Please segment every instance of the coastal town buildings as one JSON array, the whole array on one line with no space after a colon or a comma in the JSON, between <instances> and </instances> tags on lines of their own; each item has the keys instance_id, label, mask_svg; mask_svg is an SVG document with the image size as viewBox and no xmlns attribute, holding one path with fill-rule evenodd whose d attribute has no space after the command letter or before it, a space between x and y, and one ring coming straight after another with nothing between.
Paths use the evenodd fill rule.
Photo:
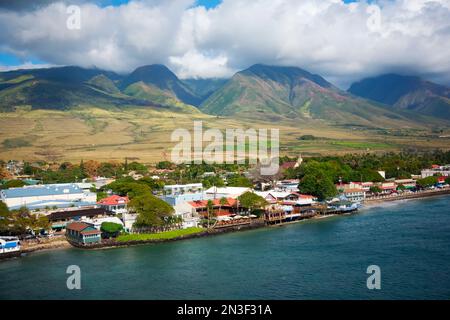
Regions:
<instances>
[{"instance_id":1,"label":"coastal town buildings","mask_svg":"<svg viewBox=\"0 0 450 320\"><path fill-rule=\"evenodd\" d=\"M442 166L438 165L433 165L432 168L422 170L421 173L421 177L424 178L432 176L442 176L449 177L450 175L450 165L446 165Z\"/></svg>"},{"instance_id":2,"label":"coastal town buildings","mask_svg":"<svg viewBox=\"0 0 450 320\"><path fill-rule=\"evenodd\" d=\"M191 183L193 184L175 185L166 185L163 190L165 195L176 195L186 193L194 193L203 191L203 187L202 183Z\"/></svg>"},{"instance_id":3,"label":"coastal town buildings","mask_svg":"<svg viewBox=\"0 0 450 320\"><path fill-rule=\"evenodd\" d=\"M85 208L83 209L72 209L62 210L56 211L51 213L47 216L51 225L52 230L60 231L66 229L66 226L72 222L92 219L96 219L115 216L114 212L106 210L105 208Z\"/></svg>"},{"instance_id":4,"label":"coastal town buildings","mask_svg":"<svg viewBox=\"0 0 450 320\"><path fill-rule=\"evenodd\" d=\"M96 204L96 194L92 192L83 190L76 184L48 184L46 185L27 186L20 188L12 188L0 191L0 199L6 204L10 210L22 207L26 207L31 210L51 208L63 208L87 206Z\"/></svg>"},{"instance_id":5,"label":"coastal town buildings","mask_svg":"<svg viewBox=\"0 0 450 320\"><path fill-rule=\"evenodd\" d=\"M6 236L8 237L0 237L0 255L5 255L17 252L20 252L21 248L19 239L16 237L12 237Z\"/></svg>"},{"instance_id":6,"label":"coastal town buildings","mask_svg":"<svg viewBox=\"0 0 450 320\"><path fill-rule=\"evenodd\" d=\"M96 244L101 242L101 231L98 230L91 224L83 222L72 222L66 226L66 237L68 241L76 244L83 245L89 245Z\"/></svg>"},{"instance_id":7,"label":"coastal town buildings","mask_svg":"<svg viewBox=\"0 0 450 320\"><path fill-rule=\"evenodd\" d=\"M112 212L116 214L122 214L127 212L127 207L129 200L130 199L126 196L123 197L118 195L112 195L97 202L97 203L100 207Z\"/></svg>"},{"instance_id":8,"label":"coastal town buildings","mask_svg":"<svg viewBox=\"0 0 450 320\"><path fill-rule=\"evenodd\" d=\"M214 199L229 198L236 199L241 195L252 190L251 188L243 187L215 187L215 186L206 190L205 192L209 200L210 199Z\"/></svg>"}]
</instances>

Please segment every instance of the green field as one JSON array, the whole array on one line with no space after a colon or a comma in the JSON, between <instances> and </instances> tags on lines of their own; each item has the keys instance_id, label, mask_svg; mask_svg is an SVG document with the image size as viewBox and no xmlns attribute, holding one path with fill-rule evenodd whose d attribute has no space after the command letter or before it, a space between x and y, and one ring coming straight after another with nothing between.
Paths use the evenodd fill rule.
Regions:
<instances>
[{"instance_id":1,"label":"green field","mask_svg":"<svg viewBox=\"0 0 450 320\"><path fill-rule=\"evenodd\" d=\"M7 160L14 159L32 161L42 160L47 161L68 161L77 162L81 160L122 161L127 157L148 164L170 159L171 149L179 142L170 140L172 132L177 129L187 129L192 133L194 121L202 121L204 130L215 128L223 130L228 128L257 129L280 129L280 154L289 156L308 155L336 155L348 153L395 151L409 149L429 151L437 148L450 149L450 138L439 138L437 134L432 132L432 128L416 127L401 127L376 129L352 125L344 125L334 126L319 120L310 119L306 121L288 120L275 122L256 120L250 121L245 119L201 114L177 113L170 110L156 110L152 108L104 108L85 106L66 111L52 110L32 110L24 107L17 111L0 113L0 159ZM303 135L312 135L319 138L312 140L299 140ZM450 129L438 134L444 136L450 134Z\"/></svg>"}]
</instances>

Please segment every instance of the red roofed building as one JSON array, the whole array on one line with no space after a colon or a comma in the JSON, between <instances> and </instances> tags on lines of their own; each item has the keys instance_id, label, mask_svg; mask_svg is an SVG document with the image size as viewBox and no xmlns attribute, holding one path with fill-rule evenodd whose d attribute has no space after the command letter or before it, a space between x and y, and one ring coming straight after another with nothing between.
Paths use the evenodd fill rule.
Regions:
<instances>
[{"instance_id":1,"label":"red roofed building","mask_svg":"<svg viewBox=\"0 0 450 320\"><path fill-rule=\"evenodd\" d=\"M111 211L117 214L120 214L127 213L127 205L129 201L129 197L125 196L124 197L116 195L111 196L103 199L97 202L97 204L109 211Z\"/></svg>"},{"instance_id":2,"label":"red roofed building","mask_svg":"<svg viewBox=\"0 0 450 320\"><path fill-rule=\"evenodd\" d=\"M237 200L232 198L226 198L226 202L222 206L220 203L220 199L211 200L213 204L213 214L218 217L225 216L229 216L237 213L239 208L239 204ZM208 200L200 200L196 201L191 201L187 203L192 206L196 211L200 215L205 217L208 215L207 208L208 204Z\"/></svg>"},{"instance_id":3,"label":"red roofed building","mask_svg":"<svg viewBox=\"0 0 450 320\"><path fill-rule=\"evenodd\" d=\"M101 242L101 231L97 230L92 224L81 222L74 222L66 225L66 236L68 241L74 243L85 245L89 245L99 243Z\"/></svg>"}]
</instances>

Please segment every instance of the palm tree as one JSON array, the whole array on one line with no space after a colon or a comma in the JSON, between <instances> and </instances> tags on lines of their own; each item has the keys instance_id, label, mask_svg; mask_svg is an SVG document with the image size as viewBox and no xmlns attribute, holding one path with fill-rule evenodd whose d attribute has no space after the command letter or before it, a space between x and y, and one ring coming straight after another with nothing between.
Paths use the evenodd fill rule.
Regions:
<instances>
[{"instance_id":1,"label":"palm tree","mask_svg":"<svg viewBox=\"0 0 450 320\"><path fill-rule=\"evenodd\" d=\"M219 200L219 213L221 210L222 206L227 205L228 203L228 202L227 198L223 197Z\"/></svg>"},{"instance_id":2,"label":"palm tree","mask_svg":"<svg viewBox=\"0 0 450 320\"><path fill-rule=\"evenodd\" d=\"M208 230L210 227L210 213L213 209L213 202L212 200L208 200L207 205L208 222Z\"/></svg>"}]
</instances>

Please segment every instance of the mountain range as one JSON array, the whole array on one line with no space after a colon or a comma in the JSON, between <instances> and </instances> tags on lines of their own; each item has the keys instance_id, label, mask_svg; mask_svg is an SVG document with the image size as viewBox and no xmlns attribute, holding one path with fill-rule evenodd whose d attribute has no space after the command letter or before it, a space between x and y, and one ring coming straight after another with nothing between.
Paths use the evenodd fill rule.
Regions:
<instances>
[{"instance_id":1,"label":"mountain range","mask_svg":"<svg viewBox=\"0 0 450 320\"><path fill-rule=\"evenodd\" d=\"M237 73L229 79L193 79L181 80L164 65L155 65L143 66L126 75L97 69L87 69L73 66L0 72L0 111L11 111L21 106L30 106L34 109L68 109L79 106L120 107L147 107L185 113L204 113L221 116L278 121L286 119L304 121L315 119L334 124L345 124L382 127L408 126L409 124L428 123L438 119L450 120L450 89L418 78L395 75L388 75L363 80L352 85L348 92L341 90L320 76L296 67L269 66L258 64Z\"/></svg>"}]
</instances>

